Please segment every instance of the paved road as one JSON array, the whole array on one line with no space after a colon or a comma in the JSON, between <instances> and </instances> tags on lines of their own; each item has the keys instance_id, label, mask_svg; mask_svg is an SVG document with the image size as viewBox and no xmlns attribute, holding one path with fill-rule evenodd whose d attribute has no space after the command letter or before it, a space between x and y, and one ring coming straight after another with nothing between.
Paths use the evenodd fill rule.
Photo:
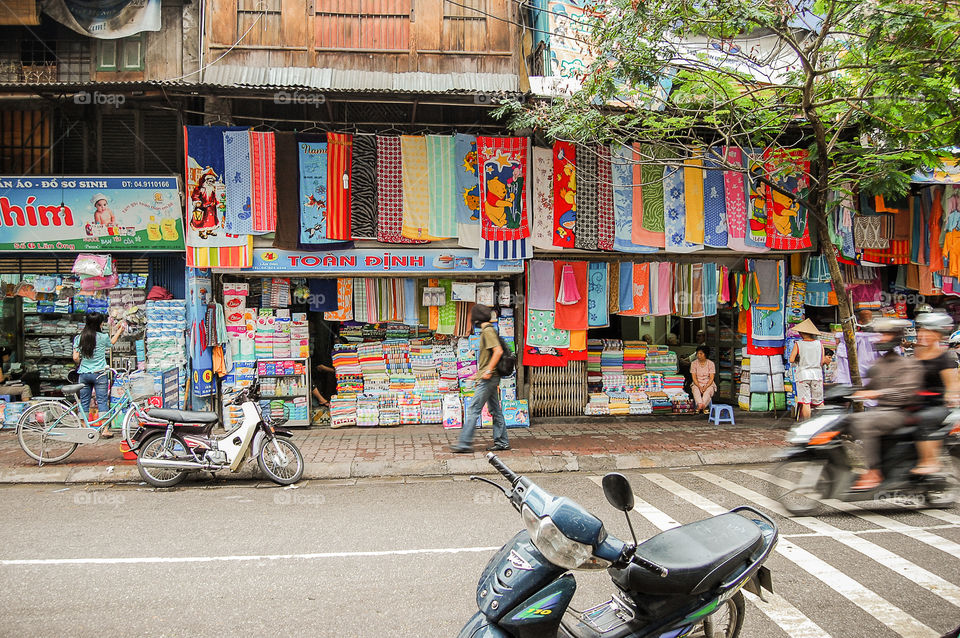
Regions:
<instances>
[{"instance_id":1,"label":"paved road","mask_svg":"<svg viewBox=\"0 0 960 638\"><path fill-rule=\"evenodd\" d=\"M519 518L494 490L463 480L310 482L297 489L235 484L221 487L194 485L165 493L134 487L13 486L0 489L0 636L165 636L304 635L325 637L452 636L474 611L475 581L492 551L519 529ZM832 511L816 518L786 519L765 498L773 484L764 467L722 468L628 473L638 498L634 524L641 537L745 502L774 513L783 534L776 554L769 560L777 593L765 603L749 596L743 637L867 638L939 636L960 623L960 509L903 512L883 506L870 510ZM603 501L598 475L580 473L536 476L542 487L578 500L604 519L610 532L624 538L628 533L624 519ZM606 599L612 588L604 573L578 573L579 588L573 606L582 609Z\"/></svg>"}]
</instances>

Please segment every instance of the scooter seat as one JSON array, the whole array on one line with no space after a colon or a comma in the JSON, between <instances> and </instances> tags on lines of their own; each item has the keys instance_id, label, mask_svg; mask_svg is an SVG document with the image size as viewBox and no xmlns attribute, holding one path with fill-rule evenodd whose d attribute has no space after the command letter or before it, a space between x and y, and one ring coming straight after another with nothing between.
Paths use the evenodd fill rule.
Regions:
<instances>
[{"instance_id":1,"label":"scooter seat","mask_svg":"<svg viewBox=\"0 0 960 638\"><path fill-rule=\"evenodd\" d=\"M218 422L218 415L214 412L204 412L154 408L147 411L148 416L157 420L168 421L178 423L189 423L212 424Z\"/></svg>"},{"instance_id":2,"label":"scooter seat","mask_svg":"<svg viewBox=\"0 0 960 638\"><path fill-rule=\"evenodd\" d=\"M636 550L638 555L666 568L669 573L665 578L633 563L624 569L609 569L610 574L616 585L627 592L651 595L698 595L714 588L739 567L744 566L750 557L763 544L763 538L757 525L735 513L727 513L665 531L640 544Z\"/></svg>"}]
</instances>

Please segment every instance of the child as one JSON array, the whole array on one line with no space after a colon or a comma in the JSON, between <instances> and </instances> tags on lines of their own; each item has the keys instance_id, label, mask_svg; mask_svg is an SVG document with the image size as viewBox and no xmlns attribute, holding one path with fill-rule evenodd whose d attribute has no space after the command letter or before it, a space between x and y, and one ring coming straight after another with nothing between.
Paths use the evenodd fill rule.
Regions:
<instances>
[{"instance_id":1,"label":"child","mask_svg":"<svg viewBox=\"0 0 960 638\"><path fill-rule=\"evenodd\" d=\"M95 208L95 212L94 216L96 224L105 225L115 224L116 222L114 215L108 205L107 199L105 195L98 193L91 200Z\"/></svg>"}]
</instances>

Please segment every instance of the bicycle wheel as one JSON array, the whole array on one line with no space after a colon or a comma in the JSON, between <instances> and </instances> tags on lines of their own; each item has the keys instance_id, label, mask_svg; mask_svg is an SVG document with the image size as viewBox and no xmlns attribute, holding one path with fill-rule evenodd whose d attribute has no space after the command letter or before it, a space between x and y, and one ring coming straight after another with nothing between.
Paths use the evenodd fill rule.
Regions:
<instances>
[{"instance_id":1,"label":"bicycle wheel","mask_svg":"<svg viewBox=\"0 0 960 638\"><path fill-rule=\"evenodd\" d=\"M17 425L17 440L23 451L31 458L41 463L55 463L65 459L77 449L79 443L64 441L56 432L72 428L80 429L84 427L75 407L58 401L48 401L30 407L22 415Z\"/></svg>"},{"instance_id":2,"label":"bicycle wheel","mask_svg":"<svg viewBox=\"0 0 960 638\"><path fill-rule=\"evenodd\" d=\"M303 475L304 465L302 454L296 445L288 439L276 436L272 441L265 441L257 457L258 464L261 470L270 480L281 485L289 485L298 482Z\"/></svg>"},{"instance_id":3,"label":"bicycle wheel","mask_svg":"<svg viewBox=\"0 0 960 638\"><path fill-rule=\"evenodd\" d=\"M121 441L126 442L131 450L136 448L136 442L132 439L137 433L141 426L141 421L138 415L138 411L136 406L131 406L126 412L122 422L121 437Z\"/></svg>"}]
</instances>

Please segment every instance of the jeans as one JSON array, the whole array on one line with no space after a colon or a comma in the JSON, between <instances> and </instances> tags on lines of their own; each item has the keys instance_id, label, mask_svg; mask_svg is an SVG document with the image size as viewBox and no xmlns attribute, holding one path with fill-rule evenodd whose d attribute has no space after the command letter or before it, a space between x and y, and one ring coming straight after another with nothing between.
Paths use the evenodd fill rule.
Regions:
<instances>
[{"instance_id":1,"label":"jeans","mask_svg":"<svg viewBox=\"0 0 960 638\"><path fill-rule=\"evenodd\" d=\"M109 410L109 375L106 370L101 372L87 373L79 373L79 382L85 386L80 390L80 398L81 406L85 414L89 414L89 409L92 392L95 390L98 410L101 417Z\"/></svg>"},{"instance_id":2,"label":"jeans","mask_svg":"<svg viewBox=\"0 0 960 638\"><path fill-rule=\"evenodd\" d=\"M484 405L488 405L493 421L493 427L494 443L504 447L509 445L506 428L499 398L499 377L495 374L488 379L480 379L477 384L473 395L468 404L458 444L461 447L472 447L475 429Z\"/></svg>"}]
</instances>

